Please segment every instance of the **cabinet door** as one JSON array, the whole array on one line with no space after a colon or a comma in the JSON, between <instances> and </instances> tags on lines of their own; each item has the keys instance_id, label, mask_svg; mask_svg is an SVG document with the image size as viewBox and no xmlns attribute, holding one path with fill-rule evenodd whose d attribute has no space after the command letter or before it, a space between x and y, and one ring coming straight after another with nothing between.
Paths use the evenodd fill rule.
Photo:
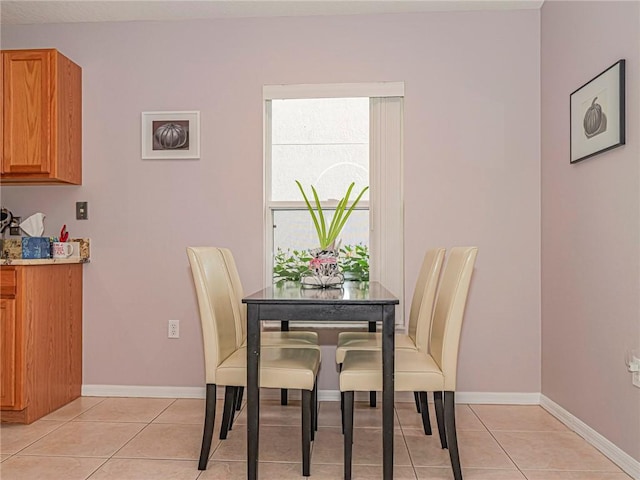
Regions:
<instances>
[{"instance_id":1,"label":"cabinet door","mask_svg":"<svg viewBox=\"0 0 640 480\"><path fill-rule=\"evenodd\" d=\"M5 143L4 140L4 74L4 63L5 53L2 53L0 60L0 175L4 173L4 151L3 151Z\"/></svg>"},{"instance_id":2,"label":"cabinet door","mask_svg":"<svg viewBox=\"0 0 640 480\"><path fill-rule=\"evenodd\" d=\"M51 107L54 101L51 75L52 55L50 51L8 51L2 53L3 67L3 122L2 173L7 174L47 174L51 172L50 145L49 141L52 124Z\"/></svg>"},{"instance_id":3,"label":"cabinet door","mask_svg":"<svg viewBox=\"0 0 640 480\"><path fill-rule=\"evenodd\" d=\"M0 381L1 385L0 392L0 406L3 408L21 408L17 405L21 396L18 391L17 358L17 340L18 332L15 311L15 305L16 301L13 299L0 299L0 330L3 334L0 338Z\"/></svg>"}]
</instances>

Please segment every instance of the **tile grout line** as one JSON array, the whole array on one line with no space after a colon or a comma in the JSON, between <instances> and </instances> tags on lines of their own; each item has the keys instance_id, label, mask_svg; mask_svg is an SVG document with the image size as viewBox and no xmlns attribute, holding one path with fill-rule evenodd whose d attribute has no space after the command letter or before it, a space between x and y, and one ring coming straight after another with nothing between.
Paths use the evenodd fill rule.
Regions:
<instances>
[{"instance_id":1,"label":"tile grout line","mask_svg":"<svg viewBox=\"0 0 640 480\"><path fill-rule=\"evenodd\" d=\"M467 404L475 416L480 422L487 430L491 436L496 442L500 448L514 465L519 473L526 479L528 478L522 470L521 470L519 466L515 461L509 454L504 447L500 442L495 436L493 432L482 420L477 413L473 408L471 404Z\"/></svg>"},{"instance_id":2,"label":"tile grout line","mask_svg":"<svg viewBox=\"0 0 640 480\"><path fill-rule=\"evenodd\" d=\"M85 477L85 480L88 480L109 461L110 458L105 458L103 462L94 469L89 475Z\"/></svg>"},{"instance_id":3,"label":"tile grout line","mask_svg":"<svg viewBox=\"0 0 640 480\"><path fill-rule=\"evenodd\" d=\"M62 421L58 426L51 430L45 433L41 436L32 441L17 451L9 455L9 458L15 456L16 456L26 449L43 439L50 434L56 431L62 427L66 424L70 422L70 420L65 420L67 421ZM50 419L45 421L50 422Z\"/></svg>"},{"instance_id":4,"label":"tile grout line","mask_svg":"<svg viewBox=\"0 0 640 480\"><path fill-rule=\"evenodd\" d=\"M56 412L51 412L47 415L37 420L30 425L32 425L37 422L60 422L60 424L55 428L45 433L14 453L10 454L8 458L12 457L17 455L23 451L49 435L54 432L58 430L65 425L71 422L76 418L92 408L99 404L105 400L101 400L101 401L85 410L72 417L62 420L49 419L45 418ZM10 423L5 425L11 425Z\"/></svg>"},{"instance_id":5,"label":"tile grout line","mask_svg":"<svg viewBox=\"0 0 640 480\"><path fill-rule=\"evenodd\" d=\"M168 404L162 411L155 416L149 421L147 422L145 426L127 441L119 448L114 451L101 465L92 472L89 476L85 477L85 480L89 480L91 476L92 476L110 460L114 459L115 455L128 445L132 441L145 430L149 427L149 425L163 413L172 405L178 400L176 399L171 399L174 400ZM118 422L121 423L145 423L145 422ZM103 423L104 421L99 420L98 423ZM103 402L99 402L97 405Z\"/></svg>"},{"instance_id":6,"label":"tile grout line","mask_svg":"<svg viewBox=\"0 0 640 480\"><path fill-rule=\"evenodd\" d=\"M409 458L414 475L415 479L418 480L418 476L411 451L409 448L402 423L400 420L400 416L394 404L394 413L397 418L398 423L402 436Z\"/></svg>"},{"instance_id":7,"label":"tile grout line","mask_svg":"<svg viewBox=\"0 0 640 480\"><path fill-rule=\"evenodd\" d=\"M13 454L9 455L10 456L6 459L16 456L27 448L33 445L47 436L63 427L63 426L71 423L77 418L103 402L104 398L97 403L82 411L76 415L61 421L60 425L52 430L43 435ZM109 458L104 458L104 461L93 470L85 479L87 479L91 476L107 462ZM45 418L41 419L42 421L49 422L49 421L54 422L57 420L47 420L45 415ZM88 458L103 458L101 457L85 457ZM61 456L50 456L55 458L59 458ZM47 456L46 454L41 456Z\"/></svg>"},{"instance_id":8,"label":"tile grout line","mask_svg":"<svg viewBox=\"0 0 640 480\"><path fill-rule=\"evenodd\" d=\"M85 480L89 480L98 470L113 458L115 454L123 448L141 432L147 427L149 423L146 423L148 424L144 427L123 445L118 449L117 449L97 468L86 477L85 476ZM104 421L99 421L100 424ZM98 404L102 403L103 402L99 402ZM134 423L136 422L131 422Z\"/></svg>"}]
</instances>

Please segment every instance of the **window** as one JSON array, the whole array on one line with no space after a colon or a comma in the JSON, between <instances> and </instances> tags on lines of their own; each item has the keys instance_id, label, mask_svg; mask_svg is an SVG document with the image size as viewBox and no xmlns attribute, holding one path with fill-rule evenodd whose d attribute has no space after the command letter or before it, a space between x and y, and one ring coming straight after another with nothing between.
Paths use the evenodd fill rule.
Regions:
<instances>
[{"instance_id":1,"label":"window","mask_svg":"<svg viewBox=\"0 0 640 480\"><path fill-rule=\"evenodd\" d=\"M403 232L402 191L402 105L403 85L396 83L375 84L264 86L265 115L265 279L268 284L273 282L274 263L280 264L317 245L315 229L295 181L299 180L307 192L313 184L318 192L323 209L334 207L352 182L356 184L351 197L352 201L365 185L370 187L363 197L341 233L342 246L369 255L369 279L380 281L403 301ZM398 308L397 323L403 324L403 309ZM347 276L360 274L347 272Z\"/></svg>"},{"instance_id":2,"label":"window","mask_svg":"<svg viewBox=\"0 0 640 480\"><path fill-rule=\"evenodd\" d=\"M307 249L318 246L315 229L296 182L300 182L309 196L311 184L315 187L320 197L321 204L329 223L338 199L343 197L352 181L356 184L350 197L352 201L364 187L369 186L369 98L356 98L286 99L271 99L271 174L269 207L273 221L272 241L274 280L298 279L300 269L297 264L306 263ZM369 246L369 232L368 191L366 191L342 231L339 238L343 252L359 252L364 258ZM354 262L343 263L342 268L346 278L357 280L368 280L368 269L350 269L349 265L360 265ZM341 260L347 259L343 253Z\"/></svg>"}]
</instances>

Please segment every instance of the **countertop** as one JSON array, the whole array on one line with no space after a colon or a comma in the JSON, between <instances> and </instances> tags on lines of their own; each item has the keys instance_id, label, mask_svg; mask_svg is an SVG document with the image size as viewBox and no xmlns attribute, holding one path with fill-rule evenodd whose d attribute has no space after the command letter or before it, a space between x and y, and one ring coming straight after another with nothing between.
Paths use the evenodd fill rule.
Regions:
<instances>
[{"instance_id":1,"label":"countertop","mask_svg":"<svg viewBox=\"0 0 640 480\"><path fill-rule=\"evenodd\" d=\"M12 265L12 266L35 265L65 264L89 263L89 258L72 257L74 258L54 259L18 259L6 258L0 259L0 265L3 266Z\"/></svg>"},{"instance_id":2,"label":"countertop","mask_svg":"<svg viewBox=\"0 0 640 480\"><path fill-rule=\"evenodd\" d=\"M90 260L90 238L74 238L69 240L70 243L77 243L78 248L74 247L74 251L72 256L68 258L57 259L22 259L22 238L12 239L5 239L3 245L2 258L0 258L0 266L12 265L16 266L27 265L39 265L88 263Z\"/></svg>"}]
</instances>

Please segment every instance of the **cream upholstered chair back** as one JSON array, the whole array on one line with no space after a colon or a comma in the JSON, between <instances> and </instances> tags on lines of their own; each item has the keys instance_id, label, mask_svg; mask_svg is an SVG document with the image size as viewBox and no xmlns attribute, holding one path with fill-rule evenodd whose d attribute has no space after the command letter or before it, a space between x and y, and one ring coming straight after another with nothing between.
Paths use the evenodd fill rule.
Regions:
<instances>
[{"instance_id":1,"label":"cream upholstered chair back","mask_svg":"<svg viewBox=\"0 0 640 480\"><path fill-rule=\"evenodd\" d=\"M219 365L230 355L237 350L237 335L233 304L234 298L222 252L217 247L188 247L187 251L198 300L204 348L206 384L216 384L216 371Z\"/></svg>"},{"instance_id":2,"label":"cream upholstered chair back","mask_svg":"<svg viewBox=\"0 0 640 480\"><path fill-rule=\"evenodd\" d=\"M443 391L455 391L459 340L470 283L477 253L477 247L455 247L450 250L441 281L435 308L430 339L430 354L443 372L445 383Z\"/></svg>"},{"instance_id":3,"label":"cream upholstered chair back","mask_svg":"<svg viewBox=\"0 0 640 480\"><path fill-rule=\"evenodd\" d=\"M426 251L416 284L412 299L409 317L408 335L420 351L428 351L429 337L434 309L435 297L437 291L439 279L443 263L445 252L445 248L436 248Z\"/></svg>"},{"instance_id":4,"label":"cream upholstered chair back","mask_svg":"<svg viewBox=\"0 0 640 480\"><path fill-rule=\"evenodd\" d=\"M234 301L234 308L236 308L241 321L236 322L236 338L238 343L238 347L242 346L246 340L246 331L247 313L246 304L242 303L242 299L244 296L244 292L241 281L232 252L226 248L219 248L225 263L231 284Z\"/></svg>"}]
</instances>

